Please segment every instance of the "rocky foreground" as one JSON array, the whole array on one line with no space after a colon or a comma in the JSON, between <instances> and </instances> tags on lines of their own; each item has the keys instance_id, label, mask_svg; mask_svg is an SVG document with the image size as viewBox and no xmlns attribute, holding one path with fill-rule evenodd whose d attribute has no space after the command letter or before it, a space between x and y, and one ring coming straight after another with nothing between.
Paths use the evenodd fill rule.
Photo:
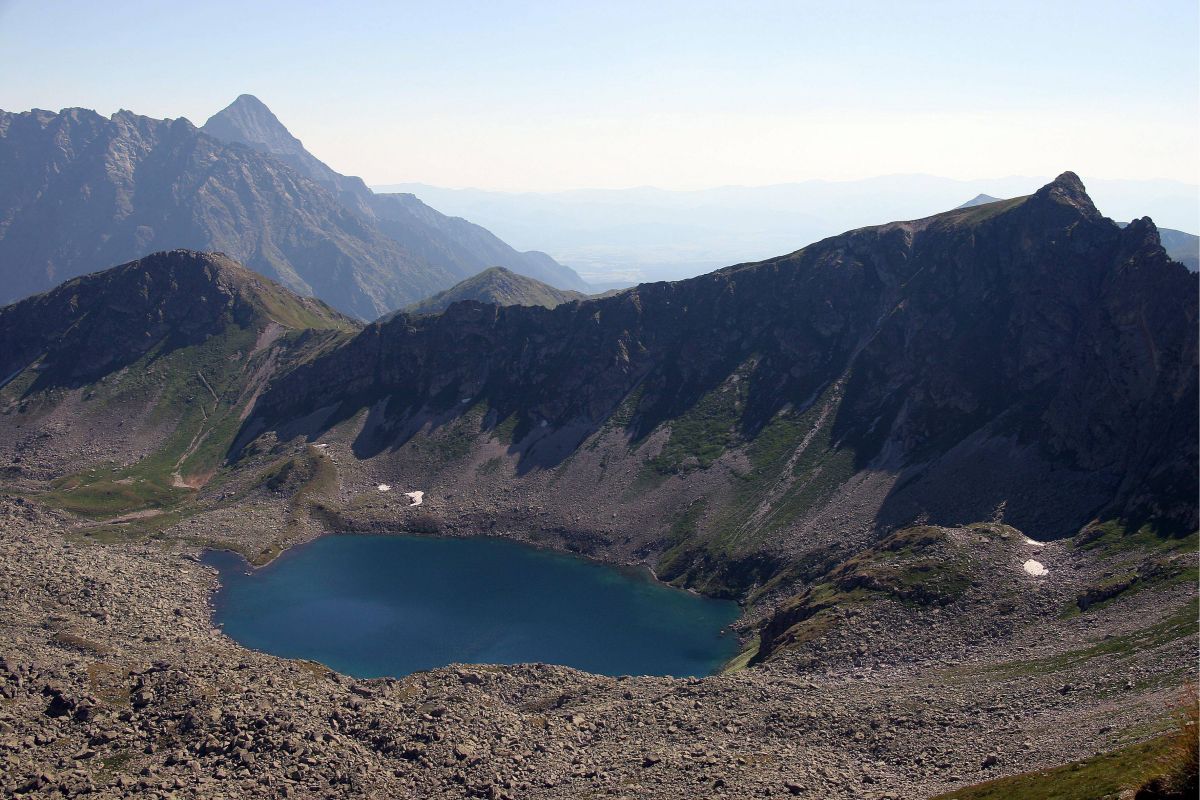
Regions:
<instances>
[{"instance_id":1,"label":"rocky foreground","mask_svg":"<svg viewBox=\"0 0 1200 800\"><path fill-rule=\"evenodd\" d=\"M287 660L243 649L212 626L208 598L216 578L193 546L171 536L146 543L95 543L68 519L10 497L0 504L0 792L3 796L188 797L479 797L492 798L675 797L926 797L988 778L1057 764L1158 733L1195 661L1195 588L1189 580L1129 595L1081 614L1065 613L1086 586L1102 580L1114 565L1063 542L1038 546L1004 525L938 530L969 566L970 588L945 605L882 600L836 608L830 628L759 666L708 679L597 676L549 665L451 667L397 679L355 680L309 662ZM1021 567L1031 557L1049 570L1037 578Z\"/></svg>"}]
</instances>

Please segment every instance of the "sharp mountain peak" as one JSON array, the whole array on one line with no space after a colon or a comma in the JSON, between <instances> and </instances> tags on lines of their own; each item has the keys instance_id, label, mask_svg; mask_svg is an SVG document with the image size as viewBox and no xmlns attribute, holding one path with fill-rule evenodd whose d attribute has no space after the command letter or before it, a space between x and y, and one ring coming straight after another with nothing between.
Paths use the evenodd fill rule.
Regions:
<instances>
[{"instance_id":1,"label":"sharp mountain peak","mask_svg":"<svg viewBox=\"0 0 1200 800\"><path fill-rule=\"evenodd\" d=\"M1033 197L1039 199L1048 199L1058 203L1068 205L1077 209L1089 218L1098 218L1102 216L1089 196L1083 183L1077 174L1071 171L1065 171L1036 192Z\"/></svg>"},{"instance_id":2,"label":"sharp mountain peak","mask_svg":"<svg viewBox=\"0 0 1200 800\"><path fill-rule=\"evenodd\" d=\"M956 207L956 210L994 203L999 202L1003 199L984 193L980 193L973 198Z\"/></svg>"},{"instance_id":3,"label":"sharp mountain peak","mask_svg":"<svg viewBox=\"0 0 1200 800\"><path fill-rule=\"evenodd\" d=\"M261 147L271 153L294 155L304 151L302 142L292 134L267 105L253 95L242 94L226 107L209 118L201 129L207 133L225 141L232 141Z\"/></svg>"}]
</instances>

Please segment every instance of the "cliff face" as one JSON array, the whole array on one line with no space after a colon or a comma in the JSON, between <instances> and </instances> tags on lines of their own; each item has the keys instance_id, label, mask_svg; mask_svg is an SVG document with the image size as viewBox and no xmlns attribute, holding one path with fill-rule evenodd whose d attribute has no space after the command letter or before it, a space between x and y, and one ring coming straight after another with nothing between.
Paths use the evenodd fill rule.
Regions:
<instances>
[{"instance_id":1,"label":"cliff face","mask_svg":"<svg viewBox=\"0 0 1200 800\"><path fill-rule=\"evenodd\" d=\"M762 434L822 403L829 408L828 453L852 464L847 475L883 471L900 477L873 514L880 525L926 515L951 521L987 518L1000 505L1014 522L1066 536L1094 516L1154 517L1195 528L1197 311L1196 278L1166 256L1148 219L1122 230L1098 213L1075 176L1069 172L1034 195L842 234L781 258L730 268L688 281L644 285L619 296L546 309L459 304L436 318L397 317L368 327L348 345L284 378L257 403L254 427L287 431L290 422L324 407L329 425L386 398L386 422L360 434L358 450L368 456L413 434L404 421L431 409L447 410L464 397L487 404L493 420L513 419L522 468L550 467L615 418L636 444L658 429L669 439L652 466L663 473L705 470L725 453L754 450ZM538 448L545 427L571 440L565 450ZM612 456L640 462L646 457L631 448Z\"/></svg>"}]
</instances>

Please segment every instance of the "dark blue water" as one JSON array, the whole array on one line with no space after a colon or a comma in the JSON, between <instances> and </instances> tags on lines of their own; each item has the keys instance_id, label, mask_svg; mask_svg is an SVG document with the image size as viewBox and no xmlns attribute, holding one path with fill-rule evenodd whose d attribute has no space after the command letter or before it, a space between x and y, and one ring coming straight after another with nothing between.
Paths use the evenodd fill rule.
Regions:
<instances>
[{"instance_id":1,"label":"dark blue water","mask_svg":"<svg viewBox=\"0 0 1200 800\"><path fill-rule=\"evenodd\" d=\"M495 539L444 539L420 537L338 535L325 537L290 551L262 569L251 572L241 558L227 552L209 552L204 560L220 570L221 586L214 598L215 618L229 636L248 647L286 657L311 659L356 677L399 676L452 663L556 663L604 674L706 675L737 654L737 637L722 630L739 616L737 604L697 596L656 583L647 576Z\"/></svg>"}]
</instances>

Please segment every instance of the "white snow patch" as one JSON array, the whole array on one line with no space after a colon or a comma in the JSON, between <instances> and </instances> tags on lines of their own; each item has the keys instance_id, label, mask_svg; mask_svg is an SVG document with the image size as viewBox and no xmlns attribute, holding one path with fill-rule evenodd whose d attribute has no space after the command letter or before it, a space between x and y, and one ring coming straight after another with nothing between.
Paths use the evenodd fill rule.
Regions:
<instances>
[{"instance_id":1,"label":"white snow patch","mask_svg":"<svg viewBox=\"0 0 1200 800\"><path fill-rule=\"evenodd\" d=\"M1024 543L1027 545L1037 547L1042 547L1046 546L1046 542L1040 542L1029 538L1025 538Z\"/></svg>"},{"instance_id":2,"label":"white snow patch","mask_svg":"<svg viewBox=\"0 0 1200 800\"><path fill-rule=\"evenodd\" d=\"M1039 577L1048 574L1048 570L1041 562L1031 559L1024 561L1023 568L1028 574Z\"/></svg>"},{"instance_id":3,"label":"white snow patch","mask_svg":"<svg viewBox=\"0 0 1200 800\"><path fill-rule=\"evenodd\" d=\"M540 423L540 427L544 428L548 426L548 424L549 424L547 420L542 420Z\"/></svg>"},{"instance_id":4,"label":"white snow patch","mask_svg":"<svg viewBox=\"0 0 1200 800\"><path fill-rule=\"evenodd\" d=\"M330 446L326 443L317 443L319 444L315 444L312 446L318 449L324 449Z\"/></svg>"},{"instance_id":5,"label":"white snow patch","mask_svg":"<svg viewBox=\"0 0 1200 800\"><path fill-rule=\"evenodd\" d=\"M377 487L378 491L383 492L387 492L392 490L392 486L388 484L379 484Z\"/></svg>"},{"instance_id":6,"label":"white snow patch","mask_svg":"<svg viewBox=\"0 0 1200 800\"><path fill-rule=\"evenodd\" d=\"M418 506L423 504L424 491L414 491L405 493L405 496L411 500L410 506Z\"/></svg>"},{"instance_id":7,"label":"white snow patch","mask_svg":"<svg viewBox=\"0 0 1200 800\"><path fill-rule=\"evenodd\" d=\"M468 397L466 398L462 398L461 401L462 404L466 404L470 403L473 398Z\"/></svg>"}]
</instances>

